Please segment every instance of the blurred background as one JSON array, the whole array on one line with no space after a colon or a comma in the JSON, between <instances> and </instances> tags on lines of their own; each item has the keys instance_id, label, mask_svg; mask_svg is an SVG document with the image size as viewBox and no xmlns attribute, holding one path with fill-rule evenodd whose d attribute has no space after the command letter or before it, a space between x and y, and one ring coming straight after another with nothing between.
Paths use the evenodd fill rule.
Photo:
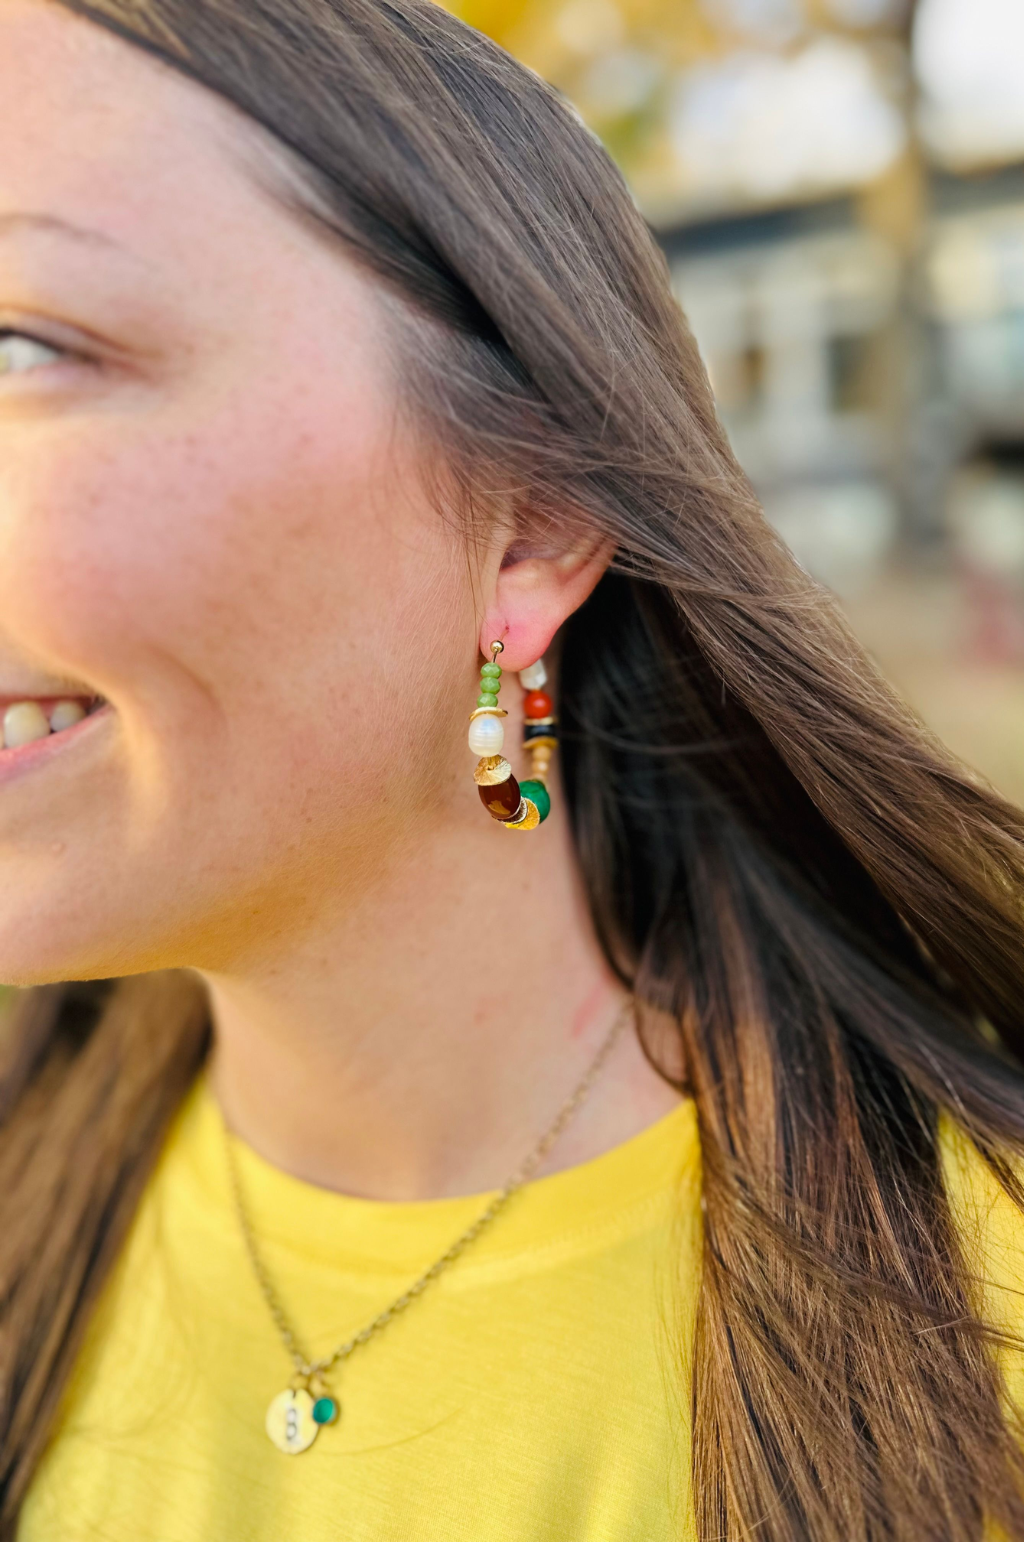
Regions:
<instances>
[{"instance_id":1,"label":"blurred background","mask_svg":"<svg viewBox=\"0 0 1024 1542\"><path fill-rule=\"evenodd\" d=\"M949 744L1007 795L1024 804L1024 0L450 0L448 8L491 35L566 94L618 160L671 262L676 291L701 344L724 421L771 518L805 566L835 590L882 668Z\"/></svg>"}]
</instances>

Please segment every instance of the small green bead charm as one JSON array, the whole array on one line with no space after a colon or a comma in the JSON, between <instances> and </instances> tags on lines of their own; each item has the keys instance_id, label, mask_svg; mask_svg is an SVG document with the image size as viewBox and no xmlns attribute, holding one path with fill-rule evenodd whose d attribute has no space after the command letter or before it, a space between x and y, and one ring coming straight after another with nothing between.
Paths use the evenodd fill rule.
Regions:
<instances>
[{"instance_id":1,"label":"small green bead charm","mask_svg":"<svg viewBox=\"0 0 1024 1542\"><path fill-rule=\"evenodd\" d=\"M501 667L494 663L485 663L481 668L481 676L499 679L502 673Z\"/></svg>"},{"instance_id":2,"label":"small green bead charm","mask_svg":"<svg viewBox=\"0 0 1024 1542\"><path fill-rule=\"evenodd\" d=\"M322 1426L333 1423L337 1419L339 1410L335 1399L324 1396L317 1399L312 1408L312 1416L315 1423Z\"/></svg>"},{"instance_id":3,"label":"small green bead charm","mask_svg":"<svg viewBox=\"0 0 1024 1542\"><path fill-rule=\"evenodd\" d=\"M550 796L544 783L537 780L526 780L519 785L522 796L533 802L537 808L541 824L545 821L551 811L551 803Z\"/></svg>"},{"instance_id":4,"label":"small green bead charm","mask_svg":"<svg viewBox=\"0 0 1024 1542\"><path fill-rule=\"evenodd\" d=\"M498 704L498 697L496 693L492 692L483 692L478 699L477 707L496 707Z\"/></svg>"}]
</instances>

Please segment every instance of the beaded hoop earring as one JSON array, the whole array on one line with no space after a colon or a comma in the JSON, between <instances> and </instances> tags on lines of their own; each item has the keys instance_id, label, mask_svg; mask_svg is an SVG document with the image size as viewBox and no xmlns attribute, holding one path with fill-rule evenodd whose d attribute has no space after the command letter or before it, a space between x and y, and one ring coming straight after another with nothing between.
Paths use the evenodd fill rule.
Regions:
<instances>
[{"instance_id":1,"label":"beaded hoop earring","mask_svg":"<svg viewBox=\"0 0 1024 1542\"><path fill-rule=\"evenodd\" d=\"M532 756L532 777L520 785L503 755L504 729L501 719L509 714L497 704L502 672L496 661L504 646L500 641L491 644L492 660L481 667L481 690L476 708L470 715L469 749L481 758L473 775L482 801L491 816L508 830L533 831L549 816L551 803L546 781L558 735L551 697L543 690L548 676L542 659L518 674L525 691L524 747Z\"/></svg>"}]
</instances>

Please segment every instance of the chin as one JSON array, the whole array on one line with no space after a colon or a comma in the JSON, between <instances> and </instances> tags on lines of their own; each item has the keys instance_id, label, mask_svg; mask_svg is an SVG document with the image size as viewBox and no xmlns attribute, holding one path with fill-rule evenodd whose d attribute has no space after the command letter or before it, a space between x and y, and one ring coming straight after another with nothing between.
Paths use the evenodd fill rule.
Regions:
<instances>
[{"instance_id":1,"label":"chin","mask_svg":"<svg viewBox=\"0 0 1024 1542\"><path fill-rule=\"evenodd\" d=\"M95 915L91 915L88 931L74 924L76 919L70 912L79 907L68 903L67 889L50 904L27 901L9 913L0 905L0 986L24 988L70 981L100 980L142 971L132 966L123 946L123 938L128 934L126 921L120 926L97 929ZM4 864L0 864L0 884L3 880Z\"/></svg>"}]
</instances>

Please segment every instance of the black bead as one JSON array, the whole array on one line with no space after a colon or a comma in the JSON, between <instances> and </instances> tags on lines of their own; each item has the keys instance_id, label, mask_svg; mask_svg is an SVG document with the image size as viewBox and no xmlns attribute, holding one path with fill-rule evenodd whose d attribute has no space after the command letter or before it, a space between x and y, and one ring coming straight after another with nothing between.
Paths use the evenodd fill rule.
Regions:
<instances>
[{"instance_id":1,"label":"black bead","mask_svg":"<svg viewBox=\"0 0 1024 1542\"><path fill-rule=\"evenodd\" d=\"M557 723L535 723L527 722L524 725L523 740L524 746L537 739L549 739L557 741L558 737Z\"/></svg>"}]
</instances>

